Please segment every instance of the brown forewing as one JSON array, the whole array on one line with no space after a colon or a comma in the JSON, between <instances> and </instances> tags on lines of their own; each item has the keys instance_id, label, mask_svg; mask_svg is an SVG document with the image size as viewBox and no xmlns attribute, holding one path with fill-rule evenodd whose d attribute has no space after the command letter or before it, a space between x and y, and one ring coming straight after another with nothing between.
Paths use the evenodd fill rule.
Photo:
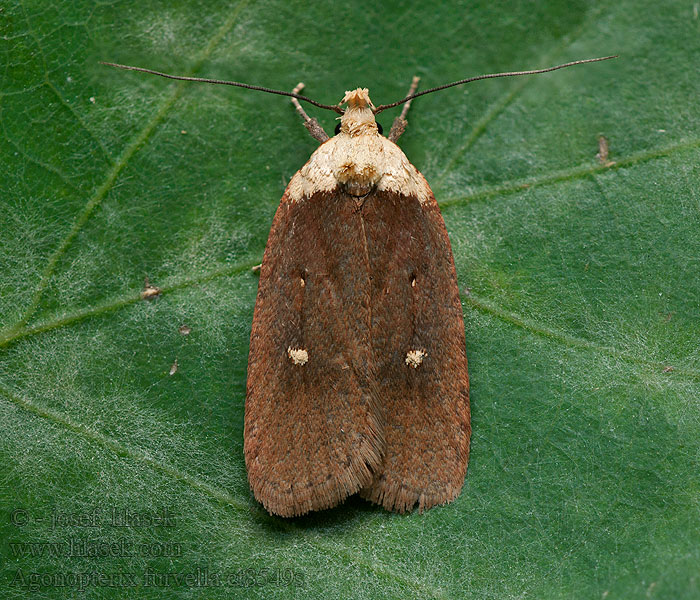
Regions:
<instances>
[{"instance_id":1,"label":"brown forewing","mask_svg":"<svg viewBox=\"0 0 700 600\"><path fill-rule=\"evenodd\" d=\"M250 485L256 498L273 514L292 516L333 506L370 483L381 462L384 444L373 369L370 270L364 240L363 225L356 201L339 192L315 194L295 202L284 196L276 213L263 259L252 328L247 385L244 452ZM305 351L309 359L303 364L290 357L290 351Z\"/></svg>"},{"instance_id":2,"label":"brown forewing","mask_svg":"<svg viewBox=\"0 0 700 600\"><path fill-rule=\"evenodd\" d=\"M363 496L390 509L404 512L418 503L420 510L451 501L459 494L466 472L470 435L468 381L463 321L452 254L444 223L432 193L426 202L388 192L375 191L360 200L339 191L317 194L293 203L285 195L275 217L263 262L251 338L245 424L245 456L251 486L255 495L271 513L290 516L333 506L360 489ZM305 350L309 361L297 365L287 350ZM423 358L416 369L405 361L410 352L420 352Z\"/></svg>"},{"instance_id":3,"label":"brown forewing","mask_svg":"<svg viewBox=\"0 0 700 600\"><path fill-rule=\"evenodd\" d=\"M375 192L366 198L362 211L367 242L371 278L372 343L379 401L383 411L385 447L383 462L371 484L362 490L361 495L389 509L403 512L418 504L420 510L451 501L459 495L465 477L468 459L470 431L469 390L463 317L451 248L444 222L432 193L422 205L417 199L386 192ZM415 369L405 361L410 351L425 353L422 361Z\"/></svg>"}]
</instances>

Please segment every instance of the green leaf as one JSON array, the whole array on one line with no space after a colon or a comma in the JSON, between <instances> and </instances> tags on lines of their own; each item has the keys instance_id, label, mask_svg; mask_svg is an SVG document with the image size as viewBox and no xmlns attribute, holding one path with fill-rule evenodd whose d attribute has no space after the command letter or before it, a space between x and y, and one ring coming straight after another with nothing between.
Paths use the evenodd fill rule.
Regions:
<instances>
[{"instance_id":1,"label":"green leaf","mask_svg":"<svg viewBox=\"0 0 700 600\"><path fill-rule=\"evenodd\" d=\"M699 21L697 4L687 2L407 3L197 2L35 2L7 2L0 10L0 191L0 555L3 598L36 598L697 598L700 593L700 464L700 216ZM456 503L420 514L393 515L355 498L336 509L293 520L271 518L250 496L242 453L246 360L258 277L249 268L260 261L271 221L285 184L316 147L286 99L244 90L182 83L103 67L101 59L177 73L237 80L288 90L303 79L308 95L325 103L337 103L346 89L367 85L376 104L402 98L414 73L425 88L476 74L532 68L616 53L619 59L538 76L480 82L420 98L413 105L401 147L433 186L450 232L463 297L473 410L472 458L464 488ZM112 508L138 515L129 527L113 528L107 520ZM597 160L599 135L608 139L611 165ZM162 293L149 301L140 299L145 277ZM310 109L330 131L335 115ZM175 515L167 525L146 521L155 514ZM397 110L380 119L387 129Z\"/></svg>"}]
</instances>

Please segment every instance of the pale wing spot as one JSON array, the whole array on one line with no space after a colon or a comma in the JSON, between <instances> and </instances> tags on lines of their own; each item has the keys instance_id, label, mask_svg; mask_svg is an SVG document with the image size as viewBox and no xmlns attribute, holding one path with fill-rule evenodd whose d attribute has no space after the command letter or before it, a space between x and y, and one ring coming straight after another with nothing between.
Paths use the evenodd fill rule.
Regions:
<instances>
[{"instance_id":1,"label":"pale wing spot","mask_svg":"<svg viewBox=\"0 0 700 600\"><path fill-rule=\"evenodd\" d=\"M411 350L406 354L405 364L415 369L419 367L422 363L425 357L427 357L427 353L422 350Z\"/></svg>"},{"instance_id":2,"label":"pale wing spot","mask_svg":"<svg viewBox=\"0 0 700 600\"><path fill-rule=\"evenodd\" d=\"M308 362L308 353L306 349L300 348L294 348L288 347L287 354L294 364L302 366Z\"/></svg>"}]
</instances>

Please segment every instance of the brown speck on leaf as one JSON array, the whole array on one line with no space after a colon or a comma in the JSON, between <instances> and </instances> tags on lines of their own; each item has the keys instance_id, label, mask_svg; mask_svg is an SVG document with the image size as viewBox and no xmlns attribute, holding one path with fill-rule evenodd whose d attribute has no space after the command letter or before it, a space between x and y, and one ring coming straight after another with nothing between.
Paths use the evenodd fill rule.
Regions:
<instances>
[{"instance_id":1,"label":"brown speck on leaf","mask_svg":"<svg viewBox=\"0 0 700 600\"><path fill-rule=\"evenodd\" d=\"M155 298L161 294L161 289L157 287L150 284L148 277L145 277L144 282L144 287L141 293L141 298L145 300Z\"/></svg>"},{"instance_id":2,"label":"brown speck on leaf","mask_svg":"<svg viewBox=\"0 0 700 600\"><path fill-rule=\"evenodd\" d=\"M169 371L169 375L171 376L175 374L178 370L178 362L176 358L174 362L171 366Z\"/></svg>"},{"instance_id":3,"label":"brown speck on leaf","mask_svg":"<svg viewBox=\"0 0 700 600\"><path fill-rule=\"evenodd\" d=\"M188 335L191 333L191 329L188 325L184 324L182 324L178 329L179 333L182 335Z\"/></svg>"},{"instance_id":4,"label":"brown speck on leaf","mask_svg":"<svg viewBox=\"0 0 700 600\"><path fill-rule=\"evenodd\" d=\"M187 134L187 131L186 130L182 130L179 132L183 135Z\"/></svg>"},{"instance_id":5,"label":"brown speck on leaf","mask_svg":"<svg viewBox=\"0 0 700 600\"><path fill-rule=\"evenodd\" d=\"M667 313L665 316L665 321L668 322L670 321L675 313L675 311L674 311Z\"/></svg>"},{"instance_id":6,"label":"brown speck on leaf","mask_svg":"<svg viewBox=\"0 0 700 600\"><path fill-rule=\"evenodd\" d=\"M472 288L468 287L465 287L463 290L464 295L469 296L471 295Z\"/></svg>"},{"instance_id":7,"label":"brown speck on leaf","mask_svg":"<svg viewBox=\"0 0 700 600\"><path fill-rule=\"evenodd\" d=\"M599 150L596 157L602 165L608 167L614 165L616 162L609 160L609 148L608 141L605 137L601 135L598 139Z\"/></svg>"},{"instance_id":8,"label":"brown speck on leaf","mask_svg":"<svg viewBox=\"0 0 700 600\"><path fill-rule=\"evenodd\" d=\"M669 373L673 371L675 369L671 366L667 366L663 368L663 373Z\"/></svg>"},{"instance_id":9,"label":"brown speck on leaf","mask_svg":"<svg viewBox=\"0 0 700 600\"><path fill-rule=\"evenodd\" d=\"M587 272L589 270L590 262L587 262L584 267L584 271Z\"/></svg>"},{"instance_id":10,"label":"brown speck on leaf","mask_svg":"<svg viewBox=\"0 0 700 600\"><path fill-rule=\"evenodd\" d=\"M252 267L251 266L251 271L254 272L258 272L261 270L262 264L259 264Z\"/></svg>"}]
</instances>

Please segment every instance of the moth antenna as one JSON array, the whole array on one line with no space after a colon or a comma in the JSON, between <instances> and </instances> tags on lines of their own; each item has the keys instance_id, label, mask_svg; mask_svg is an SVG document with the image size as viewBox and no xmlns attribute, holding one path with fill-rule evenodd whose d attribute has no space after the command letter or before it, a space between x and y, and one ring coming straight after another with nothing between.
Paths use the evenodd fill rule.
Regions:
<instances>
[{"instance_id":1,"label":"moth antenna","mask_svg":"<svg viewBox=\"0 0 700 600\"><path fill-rule=\"evenodd\" d=\"M375 108L374 113L376 115L384 110L398 106L404 103L409 102L415 98L434 92L475 81L485 79L535 74L544 73L576 65L607 60L618 57L618 55L614 55L605 57L579 60L547 68L542 69L481 75L442 85L425 90L408 96L398 101L389 104L381 105Z\"/></svg>"},{"instance_id":2,"label":"moth antenna","mask_svg":"<svg viewBox=\"0 0 700 600\"><path fill-rule=\"evenodd\" d=\"M337 105L325 105L307 97L296 93L237 82L224 80L173 75L145 68L131 66L108 62L99 61L101 64L127 70L142 72L159 76L170 79L204 83L227 85L295 98L299 100L307 102L319 108L330 110L342 115L344 111Z\"/></svg>"}]
</instances>

